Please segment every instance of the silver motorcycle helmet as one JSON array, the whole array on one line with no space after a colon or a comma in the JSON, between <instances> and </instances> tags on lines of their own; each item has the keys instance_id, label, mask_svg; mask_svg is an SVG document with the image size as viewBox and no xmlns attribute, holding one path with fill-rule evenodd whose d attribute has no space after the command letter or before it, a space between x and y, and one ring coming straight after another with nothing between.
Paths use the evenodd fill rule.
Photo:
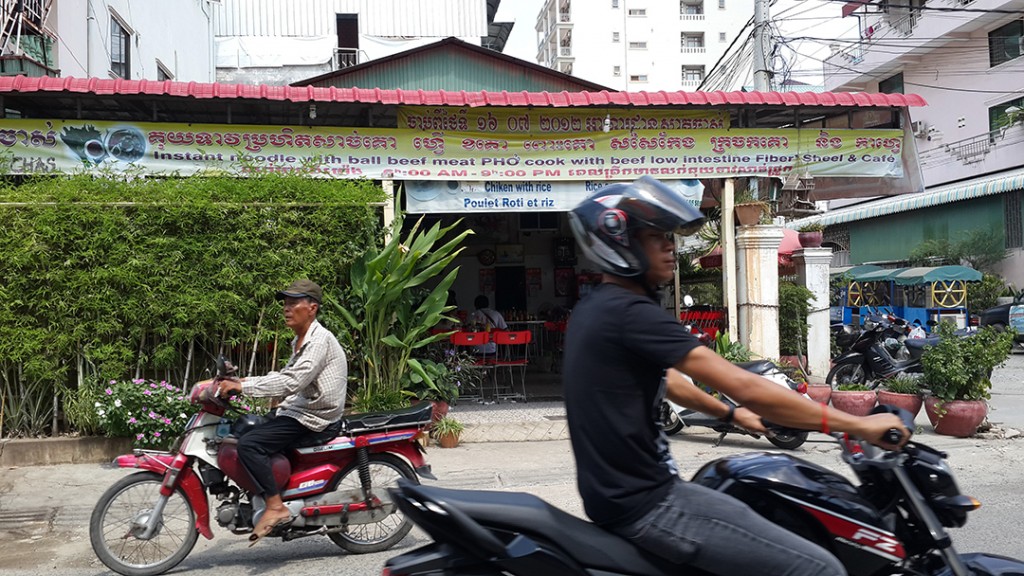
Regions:
<instances>
[{"instance_id":1,"label":"silver motorcycle helmet","mask_svg":"<svg viewBox=\"0 0 1024 576\"><path fill-rule=\"evenodd\" d=\"M650 228L682 235L692 235L704 224L704 215L676 190L648 176L644 176L632 182L609 185L584 200L569 213L570 226L577 241L585 255L607 273L630 278L640 277L648 271L649 264L641 246L632 235L639 229Z\"/></svg>"}]
</instances>

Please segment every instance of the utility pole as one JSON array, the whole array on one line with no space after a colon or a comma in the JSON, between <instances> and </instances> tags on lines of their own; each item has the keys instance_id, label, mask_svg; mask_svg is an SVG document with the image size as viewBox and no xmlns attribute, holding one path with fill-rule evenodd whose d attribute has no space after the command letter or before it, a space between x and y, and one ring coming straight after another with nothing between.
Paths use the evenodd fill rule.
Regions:
<instances>
[{"instance_id":1,"label":"utility pole","mask_svg":"<svg viewBox=\"0 0 1024 576\"><path fill-rule=\"evenodd\" d=\"M754 90L764 92L771 90L771 75L768 66L766 49L770 43L768 37L769 7L769 0L754 0L754 30L752 63L753 69Z\"/></svg>"}]
</instances>

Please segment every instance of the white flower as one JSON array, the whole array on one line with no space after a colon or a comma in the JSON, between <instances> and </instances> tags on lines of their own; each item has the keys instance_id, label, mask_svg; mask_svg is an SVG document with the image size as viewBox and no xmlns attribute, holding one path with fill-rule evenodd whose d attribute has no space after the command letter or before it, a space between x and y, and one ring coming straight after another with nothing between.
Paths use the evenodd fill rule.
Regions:
<instances>
[{"instance_id":1,"label":"white flower","mask_svg":"<svg viewBox=\"0 0 1024 576\"><path fill-rule=\"evenodd\" d=\"M115 407L121 407L122 403L120 399L116 399L114 403Z\"/></svg>"},{"instance_id":2,"label":"white flower","mask_svg":"<svg viewBox=\"0 0 1024 576\"><path fill-rule=\"evenodd\" d=\"M98 401L96 401L94 405L94 406L98 408L102 406L102 404Z\"/></svg>"},{"instance_id":3,"label":"white flower","mask_svg":"<svg viewBox=\"0 0 1024 576\"><path fill-rule=\"evenodd\" d=\"M99 410L98 411L98 415L102 417L103 416L105 415L105 411L101 409Z\"/></svg>"},{"instance_id":4,"label":"white flower","mask_svg":"<svg viewBox=\"0 0 1024 576\"><path fill-rule=\"evenodd\" d=\"M188 418L186 414L184 413L180 413L180 418L185 419L187 419Z\"/></svg>"}]
</instances>

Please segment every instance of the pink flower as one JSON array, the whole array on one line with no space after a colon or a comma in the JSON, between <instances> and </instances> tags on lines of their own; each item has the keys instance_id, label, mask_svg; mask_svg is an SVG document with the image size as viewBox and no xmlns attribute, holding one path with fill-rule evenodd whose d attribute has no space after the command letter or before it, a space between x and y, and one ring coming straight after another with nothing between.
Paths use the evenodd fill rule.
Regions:
<instances>
[{"instance_id":1,"label":"pink flower","mask_svg":"<svg viewBox=\"0 0 1024 576\"><path fill-rule=\"evenodd\" d=\"M147 389L148 390L144 390L143 393L145 395L151 395L151 391Z\"/></svg>"},{"instance_id":2,"label":"pink flower","mask_svg":"<svg viewBox=\"0 0 1024 576\"><path fill-rule=\"evenodd\" d=\"M168 425L171 424L171 419L165 417L164 419L163 417L163 423Z\"/></svg>"},{"instance_id":3,"label":"pink flower","mask_svg":"<svg viewBox=\"0 0 1024 576\"><path fill-rule=\"evenodd\" d=\"M144 438L144 434L140 433L136 436L137 441L138 440L142 440Z\"/></svg>"},{"instance_id":4,"label":"pink flower","mask_svg":"<svg viewBox=\"0 0 1024 576\"><path fill-rule=\"evenodd\" d=\"M154 432L154 437L160 437L161 435L161 433L159 432Z\"/></svg>"},{"instance_id":5,"label":"pink flower","mask_svg":"<svg viewBox=\"0 0 1024 576\"><path fill-rule=\"evenodd\" d=\"M135 418L133 417L128 420L129 425L130 424L133 424L137 422Z\"/></svg>"},{"instance_id":6,"label":"pink flower","mask_svg":"<svg viewBox=\"0 0 1024 576\"><path fill-rule=\"evenodd\" d=\"M118 382L115 380L110 380L109 383L110 385L114 385Z\"/></svg>"},{"instance_id":7,"label":"pink flower","mask_svg":"<svg viewBox=\"0 0 1024 576\"><path fill-rule=\"evenodd\" d=\"M107 388L105 391L105 392L107 395L111 395L113 394L113 390L111 388Z\"/></svg>"},{"instance_id":8,"label":"pink flower","mask_svg":"<svg viewBox=\"0 0 1024 576\"><path fill-rule=\"evenodd\" d=\"M156 383L150 383L150 387L153 388L158 388L158 384Z\"/></svg>"},{"instance_id":9,"label":"pink flower","mask_svg":"<svg viewBox=\"0 0 1024 576\"><path fill-rule=\"evenodd\" d=\"M156 419L160 416L154 412L150 411L148 415L151 419Z\"/></svg>"}]
</instances>

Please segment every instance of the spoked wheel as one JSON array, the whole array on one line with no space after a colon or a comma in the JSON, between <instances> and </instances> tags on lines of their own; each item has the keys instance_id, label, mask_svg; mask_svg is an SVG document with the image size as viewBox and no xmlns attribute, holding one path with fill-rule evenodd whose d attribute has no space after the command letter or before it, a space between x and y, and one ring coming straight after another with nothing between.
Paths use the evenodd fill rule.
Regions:
<instances>
[{"instance_id":1,"label":"spoked wheel","mask_svg":"<svg viewBox=\"0 0 1024 576\"><path fill-rule=\"evenodd\" d=\"M797 433L777 433L770 437L768 437L769 442L779 448L789 450L793 450L801 446L806 441L808 434L805 432L801 432Z\"/></svg>"},{"instance_id":2,"label":"spoked wheel","mask_svg":"<svg viewBox=\"0 0 1024 576\"><path fill-rule=\"evenodd\" d=\"M375 522L360 524L349 524L346 532L332 533L327 534L335 544L350 552L359 554L377 552L389 549L405 537L412 528L412 524L391 500L387 489L396 487L398 478L406 478L414 483L419 484L416 474L404 460L390 454L374 454L369 457L369 471L373 495L380 503ZM359 474L358 463L354 463L344 472L336 491L357 495L360 502L364 499Z\"/></svg>"},{"instance_id":3,"label":"spoked wheel","mask_svg":"<svg viewBox=\"0 0 1024 576\"><path fill-rule=\"evenodd\" d=\"M837 365L830 370L826 377L826 383L834 389L843 384L865 384L867 379L867 374L861 364L848 363Z\"/></svg>"},{"instance_id":4,"label":"spoked wheel","mask_svg":"<svg viewBox=\"0 0 1024 576\"><path fill-rule=\"evenodd\" d=\"M658 422L661 429L666 435L673 435L679 432L684 426L683 422L668 403L663 401L660 406Z\"/></svg>"},{"instance_id":5,"label":"spoked wheel","mask_svg":"<svg viewBox=\"0 0 1024 576\"><path fill-rule=\"evenodd\" d=\"M195 513L180 486L172 493L162 513L162 520L152 536L144 539L142 537L159 496L163 476L152 472L139 472L121 479L107 490L100 498L91 516L89 528L92 547L98 558L110 569L126 576L152 576L164 573L178 564L190 553L198 538L198 531L195 524Z\"/></svg>"}]
</instances>

